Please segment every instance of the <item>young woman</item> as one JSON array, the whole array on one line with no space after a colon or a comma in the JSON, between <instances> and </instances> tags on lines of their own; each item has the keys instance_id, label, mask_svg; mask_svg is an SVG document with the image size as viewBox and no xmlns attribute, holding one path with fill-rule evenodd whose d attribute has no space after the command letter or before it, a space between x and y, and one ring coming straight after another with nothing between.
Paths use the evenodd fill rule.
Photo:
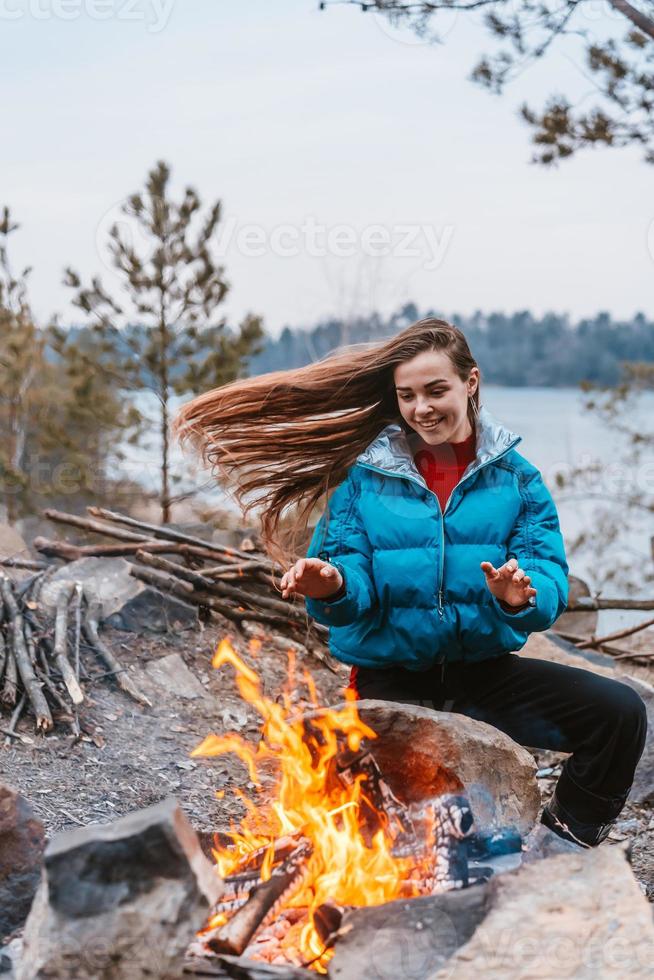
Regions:
<instances>
[{"instance_id":1,"label":"young woman","mask_svg":"<svg viewBox=\"0 0 654 980\"><path fill-rule=\"evenodd\" d=\"M531 632L548 629L567 606L567 566L556 508L537 468L516 451L521 438L496 421L480 403L480 372L461 330L442 320L427 317L380 344L351 346L308 367L237 381L197 398L182 409L174 428L230 479L236 474L237 500L250 491L265 491L244 509L263 504L262 529L267 548L288 567L279 584L284 598L303 595L309 615L328 627L331 653L352 667L351 685L361 697L421 704L468 715L496 726L521 744L571 753L540 820L562 837L588 848L601 843L624 805L644 746L647 723L644 701L629 686L588 671L517 655ZM305 557L295 557L294 546L278 542L280 515L288 503L301 503L299 530L322 494L333 489L327 507L318 522Z\"/></svg>"}]
</instances>

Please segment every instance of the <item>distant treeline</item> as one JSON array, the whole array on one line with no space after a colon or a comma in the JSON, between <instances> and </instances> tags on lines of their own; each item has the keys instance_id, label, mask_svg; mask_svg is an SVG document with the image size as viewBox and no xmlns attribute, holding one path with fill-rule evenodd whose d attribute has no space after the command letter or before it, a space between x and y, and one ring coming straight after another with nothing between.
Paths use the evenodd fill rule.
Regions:
<instances>
[{"instance_id":1,"label":"distant treeline","mask_svg":"<svg viewBox=\"0 0 654 980\"><path fill-rule=\"evenodd\" d=\"M346 320L335 318L322 321L312 328L285 328L276 339L269 337L264 341L263 350L249 359L248 365L251 375L303 366L324 356L343 344L374 341L391 336L422 316L439 316L457 325L465 334L486 382L510 386L571 386L585 380L601 384L616 384L621 378L621 361L654 361L654 323L639 312L630 321L615 321L609 313L600 312L596 316L573 323L565 316L549 313L539 318L526 310L510 314L477 312L470 316L419 311L415 304L406 304L388 319L377 314Z\"/></svg>"}]
</instances>

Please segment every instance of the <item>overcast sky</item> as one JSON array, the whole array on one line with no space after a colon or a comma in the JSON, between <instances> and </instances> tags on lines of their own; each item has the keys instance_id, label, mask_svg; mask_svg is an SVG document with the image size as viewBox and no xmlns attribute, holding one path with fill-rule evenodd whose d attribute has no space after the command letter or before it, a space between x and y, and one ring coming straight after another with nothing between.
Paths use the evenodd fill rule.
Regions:
<instances>
[{"instance_id":1,"label":"overcast sky","mask_svg":"<svg viewBox=\"0 0 654 980\"><path fill-rule=\"evenodd\" d=\"M433 47L390 27L376 15L339 5L320 14L317 0L0 0L0 75L2 82L2 152L0 156L0 204L9 204L22 227L14 237L14 266L32 264L32 301L40 319L58 311L64 322L78 318L60 281L67 263L87 277L98 272L112 285L102 241L125 196L141 187L149 168L160 158L172 165L174 192L192 184L205 204L221 198L224 208L220 247L232 287L225 310L235 320L247 311L260 313L272 334L285 325L309 325L324 315L387 312L409 299L443 313L521 309L565 311L575 318L606 310L622 318L641 310L651 317L654 262L650 253L654 168L643 163L637 150L588 151L554 170L532 165L528 129L517 119L517 106L525 97L538 107L551 91L570 91L591 105L593 85L574 64L576 42L566 42L552 57L528 70L502 98L493 97L466 79L478 56L494 46L480 26L461 15L445 22L445 44ZM599 31L612 27L605 3L587 8Z\"/></svg>"}]
</instances>

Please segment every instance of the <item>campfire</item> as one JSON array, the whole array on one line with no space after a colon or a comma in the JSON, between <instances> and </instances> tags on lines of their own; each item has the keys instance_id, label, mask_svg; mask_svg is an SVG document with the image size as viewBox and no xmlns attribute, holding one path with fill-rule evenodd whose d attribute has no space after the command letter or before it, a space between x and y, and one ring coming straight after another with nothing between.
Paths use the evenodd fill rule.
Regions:
<instances>
[{"instance_id":1,"label":"campfire","mask_svg":"<svg viewBox=\"0 0 654 980\"><path fill-rule=\"evenodd\" d=\"M213 659L215 669L230 663L236 670L239 693L263 719L259 743L255 748L236 734L210 735L193 751L193 756L214 756L235 752L247 768L255 795L236 790L247 812L239 826L215 838L214 859L227 888L198 938L203 955L228 954L310 968L325 974L346 909L383 904L396 898L411 898L469 886L468 845L474 820L463 790L407 805L393 793L375 759L375 732L360 717L350 691L340 708L320 708L311 675L302 672L307 696L298 704L295 656L290 649L287 685L274 702L263 695L257 674L241 660L227 639L221 640Z\"/></svg>"}]
</instances>

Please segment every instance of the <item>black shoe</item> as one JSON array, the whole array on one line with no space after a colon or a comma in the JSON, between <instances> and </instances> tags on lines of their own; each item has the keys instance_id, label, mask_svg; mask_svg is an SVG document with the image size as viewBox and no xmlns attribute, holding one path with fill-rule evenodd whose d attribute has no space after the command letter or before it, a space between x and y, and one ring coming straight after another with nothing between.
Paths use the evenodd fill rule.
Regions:
<instances>
[{"instance_id":1,"label":"black shoe","mask_svg":"<svg viewBox=\"0 0 654 980\"><path fill-rule=\"evenodd\" d=\"M614 819L602 824L582 823L574 818L570 813L563 808L554 791L551 801L545 806L541 815L541 822L560 837L585 848L591 848L600 844L607 837L616 820Z\"/></svg>"}]
</instances>

